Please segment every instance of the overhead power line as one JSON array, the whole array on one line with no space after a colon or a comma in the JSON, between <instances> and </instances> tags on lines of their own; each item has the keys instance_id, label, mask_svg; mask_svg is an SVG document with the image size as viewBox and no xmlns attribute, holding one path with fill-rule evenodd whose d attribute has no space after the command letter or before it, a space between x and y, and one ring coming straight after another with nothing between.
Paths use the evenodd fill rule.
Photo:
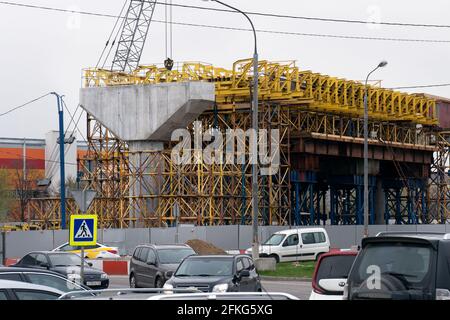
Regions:
<instances>
[{"instance_id":1,"label":"overhead power line","mask_svg":"<svg viewBox=\"0 0 450 320\"><path fill-rule=\"evenodd\" d=\"M374 22L361 20L349 19L325 18L319 17L299 16L280 14L268 13L249 11L245 11L243 12L249 15L277 18L292 19L303 20L316 21L338 23L364 24L396 26L409 27L441 28L450 28L450 25L436 24L413 23L391 22ZM203 10L232 13L237 14L238 12L231 10L227 9L207 7L190 5L180 4L176 3L168 4L161 2L156 2L156 4L160 5L177 7L193 9Z\"/></svg>"},{"instance_id":2,"label":"overhead power line","mask_svg":"<svg viewBox=\"0 0 450 320\"><path fill-rule=\"evenodd\" d=\"M331 34L311 33L307 33L284 31L258 29L257 32L270 34L287 35L299 36L343 39L364 40L386 41L403 42L435 43L450 43L450 40L430 39L397 38L391 37L373 37L365 36L343 35ZM69 13L73 13L92 16L112 18L116 19L124 17L115 15L83 11L79 11L57 8L56 8L23 4L0 1L1 4L38 9ZM196 27L228 30L241 31L252 31L251 29L216 25L201 24L182 22L170 22L174 25ZM165 23L165 21L159 20L151 20L156 23Z\"/></svg>"},{"instance_id":3,"label":"overhead power line","mask_svg":"<svg viewBox=\"0 0 450 320\"><path fill-rule=\"evenodd\" d=\"M443 87L450 86L450 83L445 83L443 84L433 84L425 85L407 86L403 86L388 88L391 89L395 90L404 89L409 89L424 88L441 87Z\"/></svg>"},{"instance_id":4,"label":"overhead power line","mask_svg":"<svg viewBox=\"0 0 450 320\"><path fill-rule=\"evenodd\" d=\"M15 111L16 110L20 109L26 106L43 98L51 94L49 93L46 94L39 97L29 101L21 105L14 107L3 113L0 113L0 117L3 116L4 116Z\"/></svg>"}]
</instances>

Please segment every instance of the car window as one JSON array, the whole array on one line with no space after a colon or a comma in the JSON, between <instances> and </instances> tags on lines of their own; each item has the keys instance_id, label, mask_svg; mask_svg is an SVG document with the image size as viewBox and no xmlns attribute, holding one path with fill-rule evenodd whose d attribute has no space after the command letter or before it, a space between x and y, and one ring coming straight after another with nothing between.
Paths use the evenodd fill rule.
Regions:
<instances>
[{"instance_id":1,"label":"car window","mask_svg":"<svg viewBox=\"0 0 450 320\"><path fill-rule=\"evenodd\" d=\"M1 290L0 291L0 301L7 300L8 300L8 298L5 291Z\"/></svg>"},{"instance_id":2,"label":"car window","mask_svg":"<svg viewBox=\"0 0 450 320\"><path fill-rule=\"evenodd\" d=\"M236 271L237 273L241 272L244 268L244 265L242 260L241 258L237 260L236 267Z\"/></svg>"},{"instance_id":3,"label":"car window","mask_svg":"<svg viewBox=\"0 0 450 320\"><path fill-rule=\"evenodd\" d=\"M314 233L310 232L312 233L302 233L302 240L303 244L314 244L315 242L315 238Z\"/></svg>"},{"instance_id":4,"label":"car window","mask_svg":"<svg viewBox=\"0 0 450 320\"><path fill-rule=\"evenodd\" d=\"M323 279L336 279L347 278L352 265L354 261L356 256L352 255L340 255L336 256L330 256L322 258L320 265L318 267L316 279L317 282Z\"/></svg>"},{"instance_id":5,"label":"car window","mask_svg":"<svg viewBox=\"0 0 450 320\"><path fill-rule=\"evenodd\" d=\"M242 258L244 269L249 270L250 270L250 263L248 259L246 258Z\"/></svg>"},{"instance_id":6,"label":"car window","mask_svg":"<svg viewBox=\"0 0 450 320\"><path fill-rule=\"evenodd\" d=\"M36 254L28 254L21 259L20 264L23 265L27 265L32 266L36 264Z\"/></svg>"},{"instance_id":7,"label":"car window","mask_svg":"<svg viewBox=\"0 0 450 320\"><path fill-rule=\"evenodd\" d=\"M75 247L68 244L65 245L60 248L61 251L71 251L78 250L78 247Z\"/></svg>"},{"instance_id":8,"label":"car window","mask_svg":"<svg viewBox=\"0 0 450 320\"><path fill-rule=\"evenodd\" d=\"M35 284L48 286L65 292L83 290L80 286L67 279L62 278L55 275L48 274L28 273L26 275L29 279L31 283Z\"/></svg>"},{"instance_id":9,"label":"car window","mask_svg":"<svg viewBox=\"0 0 450 320\"><path fill-rule=\"evenodd\" d=\"M298 234L295 234L288 236L285 241L283 245L286 246L291 246L298 245L299 241L299 239Z\"/></svg>"},{"instance_id":10,"label":"car window","mask_svg":"<svg viewBox=\"0 0 450 320\"><path fill-rule=\"evenodd\" d=\"M285 234L273 234L262 244L265 245L271 245L276 246L280 245L282 241L285 237Z\"/></svg>"},{"instance_id":11,"label":"car window","mask_svg":"<svg viewBox=\"0 0 450 320\"><path fill-rule=\"evenodd\" d=\"M155 252L151 249L149 249L148 252L147 259L144 261L149 262L156 262L156 256Z\"/></svg>"},{"instance_id":12,"label":"car window","mask_svg":"<svg viewBox=\"0 0 450 320\"><path fill-rule=\"evenodd\" d=\"M142 248L141 247L137 247L134 252L133 254L133 258L137 259L138 260L139 260L139 256Z\"/></svg>"},{"instance_id":13,"label":"car window","mask_svg":"<svg viewBox=\"0 0 450 320\"><path fill-rule=\"evenodd\" d=\"M185 259L181 264L177 270L174 276L199 276L197 275L206 276L231 276L234 262L233 259L227 258L209 258L205 256L204 258L200 259Z\"/></svg>"},{"instance_id":14,"label":"car window","mask_svg":"<svg viewBox=\"0 0 450 320\"><path fill-rule=\"evenodd\" d=\"M157 254L159 258L160 263L163 264L177 264L181 263L182 260L188 256L196 254L194 250L190 248L177 248L175 249L158 249Z\"/></svg>"},{"instance_id":15,"label":"car window","mask_svg":"<svg viewBox=\"0 0 450 320\"><path fill-rule=\"evenodd\" d=\"M434 252L431 246L413 244L398 242L389 243L368 244L359 255L358 259L356 260L349 277L352 287L349 293L358 295L362 291L367 290L375 272L379 274L382 290L394 292L397 294L412 294L418 299L422 299L428 295L432 294L434 284L433 277L434 272L433 263Z\"/></svg>"},{"instance_id":16,"label":"car window","mask_svg":"<svg viewBox=\"0 0 450 320\"><path fill-rule=\"evenodd\" d=\"M48 262L46 256L42 254L37 254L36 257L36 263L37 265L48 264Z\"/></svg>"},{"instance_id":17,"label":"car window","mask_svg":"<svg viewBox=\"0 0 450 320\"><path fill-rule=\"evenodd\" d=\"M315 243L322 243L326 242L326 238L324 233L322 232L316 232L314 233Z\"/></svg>"},{"instance_id":18,"label":"car window","mask_svg":"<svg viewBox=\"0 0 450 320\"><path fill-rule=\"evenodd\" d=\"M34 290L29 290L15 289L13 290L19 300L56 300L59 296L58 294L44 291Z\"/></svg>"},{"instance_id":19,"label":"car window","mask_svg":"<svg viewBox=\"0 0 450 320\"><path fill-rule=\"evenodd\" d=\"M139 257L139 260L143 262L146 262L147 261L147 257L149 252L149 248L145 247L142 247Z\"/></svg>"},{"instance_id":20,"label":"car window","mask_svg":"<svg viewBox=\"0 0 450 320\"><path fill-rule=\"evenodd\" d=\"M0 279L3 280L20 281L22 281L21 275L18 273L1 273L0 275Z\"/></svg>"},{"instance_id":21,"label":"car window","mask_svg":"<svg viewBox=\"0 0 450 320\"><path fill-rule=\"evenodd\" d=\"M253 270L254 268L254 266L253 261L249 258L244 258L244 260L247 260L249 265L249 270Z\"/></svg>"}]
</instances>

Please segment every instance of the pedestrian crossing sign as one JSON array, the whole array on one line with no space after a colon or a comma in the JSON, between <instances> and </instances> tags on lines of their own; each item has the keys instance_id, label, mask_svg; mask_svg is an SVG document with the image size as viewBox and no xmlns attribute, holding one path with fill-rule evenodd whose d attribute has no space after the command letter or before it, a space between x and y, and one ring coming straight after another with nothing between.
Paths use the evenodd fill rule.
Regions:
<instances>
[{"instance_id":1,"label":"pedestrian crossing sign","mask_svg":"<svg viewBox=\"0 0 450 320\"><path fill-rule=\"evenodd\" d=\"M70 222L70 235L69 244L72 246L88 246L95 245L97 241L97 215L71 215Z\"/></svg>"}]
</instances>

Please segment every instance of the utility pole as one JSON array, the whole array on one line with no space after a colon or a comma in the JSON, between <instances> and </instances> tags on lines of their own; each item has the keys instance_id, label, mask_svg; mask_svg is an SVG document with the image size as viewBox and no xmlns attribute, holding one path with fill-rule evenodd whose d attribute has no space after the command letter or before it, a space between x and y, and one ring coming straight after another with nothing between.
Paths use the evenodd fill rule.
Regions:
<instances>
[{"instance_id":1,"label":"utility pole","mask_svg":"<svg viewBox=\"0 0 450 320\"><path fill-rule=\"evenodd\" d=\"M62 96L52 91L51 94L55 95L57 99L57 103L59 120L59 134L60 166L60 199L61 205L60 203L61 209L61 229L66 229L66 206L65 199L66 201L65 190L65 160L64 158L65 152L64 148L65 144L64 134L63 111Z\"/></svg>"}]
</instances>

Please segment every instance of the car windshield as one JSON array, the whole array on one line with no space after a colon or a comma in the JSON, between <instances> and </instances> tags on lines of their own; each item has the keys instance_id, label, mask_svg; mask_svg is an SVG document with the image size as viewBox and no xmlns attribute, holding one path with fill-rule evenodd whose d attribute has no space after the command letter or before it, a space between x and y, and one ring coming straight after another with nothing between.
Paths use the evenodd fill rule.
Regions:
<instances>
[{"instance_id":1,"label":"car windshield","mask_svg":"<svg viewBox=\"0 0 450 320\"><path fill-rule=\"evenodd\" d=\"M322 279L340 279L347 278L352 265L354 261L356 256L352 255L338 255L334 256L329 256L322 258L322 259L317 271L316 281L320 281Z\"/></svg>"},{"instance_id":2,"label":"car windshield","mask_svg":"<svg viewBox=\"0 0 450 320\"><path fill-rule=\"evenodd\" d=\"M199 259L188 259L183 261L178 269L174 275L178 277L189 276L231 276L233 268L233 259L229 258L222 258L224 259L216 258L205 258Z\"/></svg>"},{"instance_id":3,"label":"car windshield","mask_svg":"<svg viewBox=\"0 0 450 320\"><path fill-rule=\"evenodd\" d=\"M195 250L194 252L191 248L173 248L171 249L158 249L157 251L160 263L163 264L178 264L187 256L195 254Z\"/></svg>"},{"instance_id":4,"label":"car windshield","mask_svg":"<svg viewBox=\"0 0 450 320\"><path fill-rule=\"evenodd\" d=\"M390 243L368 244L360 254L361 256L357 261L351 272L350 279L351 283L351 289L356 298L363 298L371 296L388 298L393 299L425 299L430 296L433 285L431 279L433 273L432 263L433 252L431 246L398 242L399 243Z\"/></svg>"},{"instance_id":5,"label":"car windshield","mask_svg":"<svg viewBox=\"0 0 450 320\"><path fill-rule=\"evenodd\" d=\"M264 245L278 245L282 242L286 235L282 234L274 234L266 240L263 244Z\"/></svg>"},{"instance_id":6,"label":"car windshield","mask_svg":"<svg viewBox=\"0 0 450 320\"><path fill-rule=\"evenodd\" d=\"M81 266L81 257L75 254L49 254L49 258L53 266ZM87 263L83 264L88 267Z\"/></svg>"}]
</instances>

